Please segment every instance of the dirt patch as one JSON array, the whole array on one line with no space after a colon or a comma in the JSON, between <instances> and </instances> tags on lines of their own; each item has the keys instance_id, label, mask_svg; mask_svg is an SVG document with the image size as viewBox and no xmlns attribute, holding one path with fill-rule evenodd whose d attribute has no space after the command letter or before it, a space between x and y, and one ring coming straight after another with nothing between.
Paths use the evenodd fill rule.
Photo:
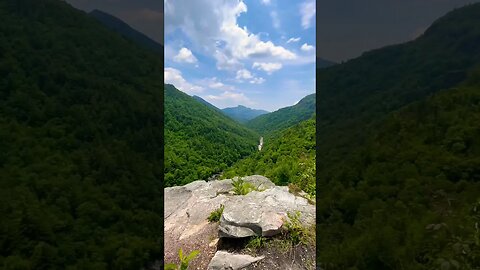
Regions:
<instances>
[{"instance_id":1,"label":"dirt patch","mask_svg":"<svg viewBox=\"0 0 480 270\"><path fill-rule=\"evenodd\" d=\"M165 234L165 252L164 258L166 263L179 263L178 251L181 247L185 255L188 254L194 250L199 250L200 254L192 261L190 262L189 269L201 270L205 270L213 257L217 249L217 246L208 246L214 239L218 237L218 223L210 223L200 231L194 235L180 240L178 235L173 235Z\"/></svg>"},{"instance_id":2,"label":"dirt patch","mask_svg":"<svg viewBox=\"0 0 480 270\"><path fill-rule=\"evenodd\" d=\"M308 245L300 244L293 246L280 237L275 237L267 240L264 246L256 250L246 248L250 238L238 239L234 239L222 238L218 244L218 249L234 253L245 254L257 257L260 256L265 256L264 259L244 269L249 270L253 269L260 270L282 269L289 270L315 270L316 249L314 245Z\"/></svg>"}]
</instances>

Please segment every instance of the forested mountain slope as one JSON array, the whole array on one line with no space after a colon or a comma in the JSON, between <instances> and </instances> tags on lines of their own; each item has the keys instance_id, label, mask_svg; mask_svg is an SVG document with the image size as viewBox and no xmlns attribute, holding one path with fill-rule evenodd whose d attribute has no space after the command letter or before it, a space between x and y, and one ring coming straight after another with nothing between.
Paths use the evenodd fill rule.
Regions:
<instances>
[{"instance_id":1,"label":"forested mountain slope","mask_svg":"<svg viewBox=\"0 0 480 270\"><path fill-rule=\"evenodd\" d=\"M292 106L283 108L271 113L265 114L257 117L253 119L246 123L247 127L251 128L259 133L264 136L274 135L283 130L310 118L314 115L315 111L315 99L316 97L314 93L305 97L296 104Z\"/></svg>"},{"instance_id":2,"label":"forested mountain slope","mask_svg":"<svg viewBox=\"0 0 480 270\"><path fill-rule=\"evenodd\" d=\"M162 106L163 102L162 61L158 56L122 38L82 12L74 9L63 1L51 0L0 0L0 7L0 138L0 248L0 269L140 269L163 257L162 243L163 221L162 161L163 153L162 130Z\"/></svg>"},{"instance_id":3,"label":"forested mountain slope","mask_svg":"<svg viewBox=\"0 0 480 270\"><path fill-rule=\"evenodd\" d=\"M225 171L224 178L230 178L236 176L243 176L255 174L264 175L268 177L278 185L285 185L293 183L313 196L315 192L315 119L311 118L281 132L279 137L268 142L262 150L240 161L230 168Z\"/></svg>"},{"instance_id":4,"label":"forested mountain slope","mask_svg":"<svg viewBox=\"0 0 480 270\"><path fill-rule=\"evenodd\" d=\"M451 269L477 269L480 265L480 250L478 230L474 226L480 219L479 206L480 182L480 76L480 4L475 4L453 11L437 21L416 41L376 50L343 64L316 72L319 92L318 120L319 160L318 164L317 229L320 236L317 255L323 269Z\"/></svg>"},{"instance_id":5,"label":"forested mountain slope","mask_svg":"<svg viewBox=\"0 0 480 270\"><path fill-rule=\"evenodd\" d=\"M173 85L165 85L165 186L182 185L200 179L205 179L215 173L220 172L240 159L254 152L258 142L259 136L222 113L198 101L192 97L178 90Z\"/></svg>"}]
</instances>

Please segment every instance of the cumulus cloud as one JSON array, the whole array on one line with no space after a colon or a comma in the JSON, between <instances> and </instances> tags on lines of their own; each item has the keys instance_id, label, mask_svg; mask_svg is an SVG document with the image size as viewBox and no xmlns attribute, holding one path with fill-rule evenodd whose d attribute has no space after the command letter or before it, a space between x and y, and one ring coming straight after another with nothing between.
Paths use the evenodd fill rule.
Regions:
<instances>
[{"instance_id":1,"label":"cumulus cloud","mask_svg":"<svg viewBox=\"0 0 480 270\"><path fill-rule=\"evenodd\" d=\"M199 93L203 92L204 88L200 86L192 84L185 80L182 75L181 71L177 70L178 69L170 68L169 67L164 69L164 79L165 83L174 85L176 88L190 95Z\"/></svg>"},{"instance_id":2,"label":"cumulus cloud","mask_svg":"<svg viewBox=\"0 0 480 270\"><path fill-rule=\"evenodd\" d=\"M249 105L253 105L254 103L246 96L242 93L229 91L226 91L219 95L208 95L204 97L206 100L210 102L216 106L220 108L223 108L231 106L235 106L239 104Z\"/></svg>"},{"instance_id":3,"label":"cumulus cloud","mask_svg":"<svg viewBox=\"0 0 480 270\"><path fill-rule=\"evenodd\" d=\"M311 45L309 45L306 43L305 43L301 46L301 50L307 52L315 51L315 47Z\"/></svg>"},{"instance_id":4,"label":"cumulus cloud","mask_svg":"<svg viewBox=\"0 0 480 270\"><path fill-rule=\"evenodd\" d=\"M198 61L197 59L188 48L183 47L183 48L180 49L177 55L173 58L175 62L193 63L197 63Z\"/></svg>"},{"instance_id":5,"label":"cumulus cloud","mask_svg":"<svg viewBox=\"0 0 480 270\"><path fill-rule=\"evenodd\" d=\"M235 87L230 85L225 84L222 82L216 77L211 77L213 78L206 78L199 81L198 84L199 84L208 88L218 90L232 91L235 90Z\"/></svg>"},{"instance_id":6,"label":"cumulus cloud","mask_svg":"<svg viewBox=\"0 0 480 270\"><path fill-rule=\"evenodd\" d=\"M246 80L253 78L253 76L250 71L249 71L245 69L240 69L242 70L238 70L236 74L236 79L239 80L248 79Z\"/></svg>"},{"instance_id":7,"label":"cumulus cloud","mask_svg":"<svg viewBox=\"0 0 480 270\"><path fill-rule=\"evenodd\" d=\"M264 41L260 39L259 35L253 34L245 27L240 27L237 22L238 17L243 13L247 11L247 6L243 1L235 0L225 0L220 2L208 0L199 0L195 1L185 0L165 0L166 31L169 32L179 28L191 39L198 48L213 56L217 60L217 69L230 70L238 70L242 65L243 60L254 58L270 58L278 61L285 60L291 60L297 57L295 53L270 41Z\"/></svg>"},{"instance_id":8,"label":"cumulus cloud","mask_svg":"<svg viewBox=\"0 0 480 270\"><path fill-rule=\"evenodd\" d=\"M282 68L282 64L280 63L268 63L254 62L252 66L252 68L255 68L259 70L262 70L270 74Z\"/></svg>"},{"instance_id":9,"label":"cumulus cloud","mask_svg":"<svg viewBox=\"0 0 480 270\"><path fill-rule=\"evenodd\" d=\"M237 71L236 75L236 79L238 82L242 82L247 81L252 84L260 84L265 82L265 79L264 79L260 77L255 77L249 70L245 69L241 69Z\"/></svg>"},{"instance_id":10,"label":"cumulus cloud","mask_svg":"<svg viewBox=\"0 0 480 270\"><path fill-rule=\"evenodd\" d=\"M261 0L262 4L266 5L270 5L271 4L271 0Z\"/></svg>"},{"instance_id":11,"label":"cumulus cloud","mask_svg":"<svg viewBox=\"0 0 480 270\"><path fill-rule=\"evenodd\" d=\"M303 28L306 29L310 28L311 24L316 12L316 3L313 1L309 0L301 4L300 8L301 18L301 23Z\"/></svg>"},{"instance_id":12,"label":"cumulus cloud","mask_svg":"<svg viewBox=\"0 0 480 270\"><path fill-rule=\"evenodd\" d=\"M296 37L298 38L291 38L286 42L289 43L296 42L300 41L300 37Z\"/></svg>"}]
</instances>

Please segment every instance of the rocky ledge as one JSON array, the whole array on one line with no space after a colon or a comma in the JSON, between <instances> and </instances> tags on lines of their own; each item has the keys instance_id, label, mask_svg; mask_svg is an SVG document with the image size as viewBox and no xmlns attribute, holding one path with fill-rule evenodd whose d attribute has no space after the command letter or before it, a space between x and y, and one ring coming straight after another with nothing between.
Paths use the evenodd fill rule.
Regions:
<instances>
[{"instance_id":1,"label":"rocky ledge","mask_svg":"<svg viewBox=\"0 0 480 270\"><path fill-rule=\"evenodd\" d=\"M276 186L266 177L256 175L243 177L244 181L256 187L259 191L252 191L245 195L235 195L231 179L211 181L196 181L183 186L166 188L164 196L165 206L165 262L177 262L177 251L181 248L186 252L199 249L200 255L191 264L190 269L245 269L248 265L263 260L263 256L255 257L239 254L232 254L218 249L218 238L239 239L254 236L262 236L269 237L280 233L284 222L288 220L287 213L300 212L301 222L306 226L313 225L315 221L315 206L310 204L307 199L290 193L288 187ZM225 206L219 223L208 222L207 217L221 205ZM233 260L235 264L231 264Z\"/></svg>"}]
</instances>

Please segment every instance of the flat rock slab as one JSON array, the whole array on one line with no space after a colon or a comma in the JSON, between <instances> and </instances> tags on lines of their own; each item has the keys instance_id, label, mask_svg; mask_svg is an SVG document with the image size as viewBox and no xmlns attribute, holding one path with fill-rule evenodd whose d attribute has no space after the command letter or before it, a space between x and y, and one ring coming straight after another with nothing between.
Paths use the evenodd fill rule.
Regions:
<instances>
[{"instance_id":1,"label":"flat rock slab","mask_svg":"<svg viewBox=\"0 0 480 270\"><path fill-rule=\"evenodd\" d=\"M315 206L308 203L305 198L295 196L288 191L288 187L278 187L276 186L261 192L253 191L243 196L233 196L225 206L220 222L219 228L221 237L240 238L254 236L272 236L280 233L282 225L287 218L287 212L294 213L298 210L301 214L301 221L306 225L312 225L315 221Z\"/></svg>"},{"instance_id":2,"label":"flat rock slab","mask_svg":"<svg viewBox=\"0 0 480 270\"><path fill-rule=\"evenodd\" d=\"M208 270L233 270L242 269L254 263L264 259L264 256L257 257L253 257L249 255L236 254L223 251L217 251L208 266Z\"/></svg>"},{"instance_id":3,"label":"flat rock slab","mask_svg":"<svg viewBox=\"0 0 480 270\"><path fill-rule=\"evenodd\" d=\"M212 241L219 237L237 238L257 235L270 236L279 233L288 212L301 211L301 220L307 224L315 224L315 207L309 204L306 199L289 193L288 188L275 186L268 178L258 175L243 177L243 179L264 191L260 192L253 191L246 195L233 195L232 179L209 181L196 181L183 186L165 188L164 193L165 207L164 211L165 255L165 262L176 262L178 258L178 249L182 248L186 253L195 250L200 250L200 255L191 262L191 269L205 269L217 250L217 245ZM225 208L219 223L209 223L207 219L211 212L219 208L223 204Z\"/></svg>"}]
</instances>

